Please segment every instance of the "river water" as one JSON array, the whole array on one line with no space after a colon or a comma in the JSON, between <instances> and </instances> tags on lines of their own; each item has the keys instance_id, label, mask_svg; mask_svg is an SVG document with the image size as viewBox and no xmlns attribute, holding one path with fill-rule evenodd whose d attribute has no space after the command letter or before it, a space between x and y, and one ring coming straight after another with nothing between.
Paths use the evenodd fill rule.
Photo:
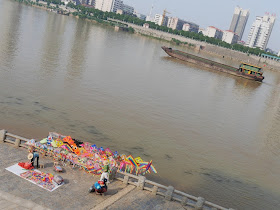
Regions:
<instances>
[{"instance_id":1,"label":"river water","mask_svg":"<svg viewBox=\"0 0 280 210\"><path fill-rule=\"evenodd\" d=\"M223 206L238 209L280 209L280 93L280 73L265 71L263 84L190 65L168 57L160 47L168 43L122 32L117 32L110 28L71 17L59 15L9 0L0 0L0 129L5 128L10 132L26 137L39 139L47 136L49 131L55 131L117 150L121 153L131 154L135 157L140 156L145 160L152 160L159 173L148 178L167 185L173 185L178 189Z\"/></svg>"}]
</instances>

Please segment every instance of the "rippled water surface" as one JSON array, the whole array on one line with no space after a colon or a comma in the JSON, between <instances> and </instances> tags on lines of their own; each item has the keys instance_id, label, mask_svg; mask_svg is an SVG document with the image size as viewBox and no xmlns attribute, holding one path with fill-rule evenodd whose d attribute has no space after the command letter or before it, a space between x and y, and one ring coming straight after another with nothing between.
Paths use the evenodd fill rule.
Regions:
<instances>
[{"instance_id":1,"label":"rippled water surface","mask_svg":"<svg viewBox=\"0 0 280 210\"><path fill-rule=\"evenodd\" d=\"M201 196L217 204L238 209L280 209L280 142L279 138L280 128L280 73L265 71L265 79L262 84L190 65L167 57L160 47L169 44L148 38L115 31L111 28L34 8L8 0L0 0L0 129L4 128L13 133L31 138L44 138L50 130L72 135L76 138L93 142L100 146L108 147L135 156L140 156L146 160L152 160L159 173L149 178L167 185L173 184L176 188L197 196Z\"/></svg>"}]
</instances>

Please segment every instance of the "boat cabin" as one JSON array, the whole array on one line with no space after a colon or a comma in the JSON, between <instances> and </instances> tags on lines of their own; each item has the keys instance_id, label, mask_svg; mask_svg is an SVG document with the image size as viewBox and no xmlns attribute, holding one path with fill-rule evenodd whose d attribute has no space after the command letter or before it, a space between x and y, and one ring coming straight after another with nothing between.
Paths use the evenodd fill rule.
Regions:
<instances>
[{"instance_id":1,"label":"boat cabin","mask_svg":"<svg viewBox=\"0 0 280 210\"><path fill-rule=\"evenodd\" d=\"M240 72L245 72L243 73L257 76L262 76L263 72L261 67L256 66L249 64L245 63L241 63L239 69Z\"/></svg>"}]
</instances>

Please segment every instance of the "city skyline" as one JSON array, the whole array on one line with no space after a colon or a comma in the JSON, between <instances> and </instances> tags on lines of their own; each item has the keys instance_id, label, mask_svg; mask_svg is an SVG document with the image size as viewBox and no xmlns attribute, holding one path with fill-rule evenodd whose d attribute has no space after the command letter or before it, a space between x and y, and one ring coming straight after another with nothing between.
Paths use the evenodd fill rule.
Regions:
<instances>
[{"instance_id":1,"label":"city skyline","mask_svg":"<svg viewBox=\"0 0 280 210\"><path fill-rule=\"evenodd\" d=\"M249 9L250 14L245 30L242 40L246 42L249 34L250 28L257 16L263 16L267 11L271 14L276 14L276 21L267 47L275 51L280 51L280 41L279 37L280 31L280 21L278 21L279 11L280 5L280 1L274 0L268 0L264 2L258 2L258 4L253 0L248 0L245 2L241 0L228 0L225 4L225 0L213 0L210 2L205 0L203 1L196 1L189 3L184 0L173 0L172 2L167 0L124 0L124 3L128 4L134 7L136 11L143 14L148 15L151 9L153 2L154 4L153 11L153 15L158 14L162 14L164 9L168 9L166 10L172 13L168 16L177 17L189 21L193 22L197 24L202 28L206 28L209 26L214 26L223 30L229 30L232 19L233 12L235 7L239 6L243 8Z\"/></svg>"}]
</instances>

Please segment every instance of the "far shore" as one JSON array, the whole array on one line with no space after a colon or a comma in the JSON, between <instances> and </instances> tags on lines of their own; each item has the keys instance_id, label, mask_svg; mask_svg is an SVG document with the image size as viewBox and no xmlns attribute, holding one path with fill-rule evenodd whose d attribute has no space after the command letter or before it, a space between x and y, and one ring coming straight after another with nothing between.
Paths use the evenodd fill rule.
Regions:
<instances>
[{"instance_id":1,"label":"far shore","mask_svg":"<svg viewBox=\"0 0 280 210\"><path fill-rule=\"evenodd\" d=\"M262 67L264 70L280 71L280 62L275 61L257 56L229 49L203 42L188 38L178 35L168 33L149 28L145 28L141 26L126 22L113 19L108 19L108 21L100 20L100 22L92 19L82 18L85 20L96 24L100 24L105 25L109 27L114 27L116 26L109 21L115 21L119 23L127 25L129 28L133 28L133 33L150 38L155 39L162 41L193 50L195 54L196 53L205 53L216 58L232 60L238 62L245 62ZM63 11L61 15L66 15L74 17L79 19L79 16L72 15L75 12L78 10L71 8L67 7L64 5L49 4L48 7L47 2L41 1L36 2L35 0L23 0L25 4L38 8L53 12L58 13L58 10ZM22 0L15 0L21 2Z\"/></svg>"}]
</instances>

